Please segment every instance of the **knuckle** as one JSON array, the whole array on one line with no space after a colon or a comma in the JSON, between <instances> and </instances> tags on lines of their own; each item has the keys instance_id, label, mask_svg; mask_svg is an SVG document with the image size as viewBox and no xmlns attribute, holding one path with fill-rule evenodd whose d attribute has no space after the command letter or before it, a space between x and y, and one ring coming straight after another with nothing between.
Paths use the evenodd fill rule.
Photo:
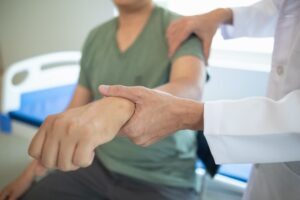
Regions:
<instances>
[{"instance_id":1,"label":"knuckle","mask_svg":"<svg viewBox=\"0 0 300 200\"><path fill-rule=\"evenodd\" d=\"M29 148L28 153L30 156L36 159L38 159L40 155L35 151L31 148Z\"/></svg>"},{"instance_id":2,"label":"knuckle","mask_svg":"<svg viewBox=\"0 0 300 200\"><path fill-rule=\"evenodd\" d=\"M83 133L84 138L88 139L89 141L94 134L91 127L86 125L82 125L80 128L81 130L82 135Z\"/></svg>"},{"instance_id":3,"label":"knuckle","mask_svg":"<svg viewBox=\"0 0 300 200\"><path fill-rule=\"evenodd\" d=\"M87 167L91 165L92 164L92 160L88 160L84 162L82 166L83 167Z\"/></svg>"},{"instance_id":4,"label":"knuckle","mask_svg":"<svg viewBox=\"0 0 300 200\"><path fill-rule=\"evenodd\" d=\"M77 157L75 157L73 161L73 163L75 166L84 167L88 167L91 163L89 160L85 159L81 159Z\"/></svg>"},{"instance_id":5,"label":"knuckle","mask_svg":"<svg viewBox=\"0 0 300 200\"><path fill-rule=\"evenodd\" d=\"M77 124L78 124L75 120L71 120L67 122L66 129L66 135L71 135L77 128Z\"/></svg>"},{"instance_id":6,"label":"knuckle","mask_svg":"<svg viewBox=\"0 0 300 200\"><path fill-rule=\"evenodd\" d=\"M49 124L47 123L51 123L54 117L53 115L48 115L50 116L46 117L45 122L45 123Z\"/></svg>"},{"instance_id":7,"label":"knuckle","mask_svg":"<svg viewBox=\"0 0 300 200\"><path fill-rule=\"evenodd\" d=\"M130 126L126 127L124 132L127 136L128 134L128 137L133 138L135 138L139 136L140 134L131 127L133 126Z\"/></svg>"},{"instance_id":8,"label":"knuckle","mask_svg":"<svg viewBox=\"0 0 300 200\"><path fill-rule=\"evenodd\" d=\"M133 138L132 141L133 143L139 146L141 146L143 143L140 138Z\"/></svg>"},{"instance_id":9,"label":"knuckle","mask_svg":"<svg viewBox=\"0 0 300 200\"><path fill-rule=\"evenodd\" d=\"M128 126L123 127L122 132L126 135L131 136L132 131L131 130L131 126L127 125Z\"/></svg>"},{"instance_id":10,"label":"knuckle","mask_svg":"<svg viewBox=\"0 0 300 200\"><path fill-rule=\"evenodd\" d=\"M140 146L142 147L146 147L150 145L146 142L142 143Z\"/></svg>"},{"instance_id":11,"label":"knuckle","mask_svg":"<svg viewBox=\"0 0 300 200\"><path fill-rule=\"evenodd\" d=\"M69 165L65 163L62 163L58 165L58 169L65 172L70 170L71 169Z\"/></svg>"},{"instance_id":12,"label":"knuckle","mask_svg":"<svg viewBox=\"0 0 300 200\"><path fill-rule=\"evenodd\" d=\"M140 125L139 125L136 130L135 133L137 136L141 136L145 134L145 127Z\"/></svg>"},{"instance_id":13,"label":"knuckle","mask_svg":"<svg viewBox=\"0 0 300 200\"><path fill-rule=\"evenodd\" d=\"M142 137L138 137L132 138L132 142L137 145L142 147L146 147L147 141L146 137L140 136Z\"/></svg>"},{"instance_id":14,"label":"knuckle","mask_svg":"<svg viewBox=\"0 0 300 200\"><path fill-rule=\"evenodd\" d=\"M126 131L128 136L132 138L136 138L141 137L143 136L145 132L144 127L140 126L138 126L135 128L134 128L131 126L130 125Z\"/></svg>"},{"instance_id":15,"label":"knuckle","mask_svg":"<svg viewBox=\"0 0 300 200\"><path fill-rule=\"evenodd\" d=\"M48 161L49 160L42 159L42 161L41 161L44 167L45 166L47 168L54 168L55 167L53 163Z\"/></svg>"},{"instance_id":16,"label":"knuckle","mask_svg":"<svg viewBox=\"0 0 300 200\"><path fill-rule=\"evenodd\" d=\"M134 139L138 137L138 135L137 134L133 132L128 132L130 133L126 134L130 139Z\"/></svg>"},{"instance_id":17,"label":"knuckle","mask_svg":"<svg viewBox=\"0 0 300 200\"><path fill-rule=\"evenodd\" d=\"M72 162L73 164L73 165L77 166L81 166L81 162L83 162L78 158L79 157L75 155L75 157L74 157Z\"/></svg>"},{"instance_id":18,"label":"knuckle","mask_svg":"<svg viewBox=\"0 0 300 200\"><path fill-rule=\"evenodd\" d=\"M51 128L52 128L52 130L56 127L60 127L62 123L60 118L56 117L58 118L56 118L53 120L53 124Z\"/></svg>"}]
</instances>

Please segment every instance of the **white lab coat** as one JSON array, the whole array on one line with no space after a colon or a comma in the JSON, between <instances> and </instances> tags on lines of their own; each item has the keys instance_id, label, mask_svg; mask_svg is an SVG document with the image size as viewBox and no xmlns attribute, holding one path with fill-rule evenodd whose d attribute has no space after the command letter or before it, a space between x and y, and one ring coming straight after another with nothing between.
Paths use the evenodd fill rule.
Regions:
<instances>
[{"instance_id":1,"label":"white lab coat","mask_svg":"<svg viewBox=\"0 0 300 200\"><path fill-rule=\"evenodd\" d=\"M267 97L250 98L236 101L223 101L209 102L205 103L204 124L204 132L216 162L221 163L267 163L254 166L247 190L244 196L244 200L300 200L300 194L300 74L300 0L263 0L249 7L237 8L233 9L234 17L234 26L222 26L223 37L230 38L245 36L254 37L275 36L275 41Z\"/></svg>"}]
</instances>

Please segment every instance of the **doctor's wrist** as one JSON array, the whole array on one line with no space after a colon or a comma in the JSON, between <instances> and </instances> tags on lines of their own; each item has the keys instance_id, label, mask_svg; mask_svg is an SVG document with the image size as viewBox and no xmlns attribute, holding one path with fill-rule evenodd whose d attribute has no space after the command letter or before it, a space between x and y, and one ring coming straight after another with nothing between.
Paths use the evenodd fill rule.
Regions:
<instances>
[{"instance_id":1,"label":"doctor's wrist","mask_svg":"<svg viewBox=\"0 0 300 200\"><path fill-rule=\"evenodd\" d=\"M233 24L233 13L231 9L229 8L218 8L218 9L211 11L216 18L216 19L219 23L219 25L224 24Z\"/></svg>"}]
</instances>

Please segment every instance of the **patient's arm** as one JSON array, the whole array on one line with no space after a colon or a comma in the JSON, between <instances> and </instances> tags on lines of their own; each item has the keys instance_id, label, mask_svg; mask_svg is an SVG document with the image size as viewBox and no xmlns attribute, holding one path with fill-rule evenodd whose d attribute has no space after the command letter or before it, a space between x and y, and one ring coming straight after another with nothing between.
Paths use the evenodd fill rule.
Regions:
<instances>
[{"instance_id":1,"label":"patient's arm","mask_svg":"<svg viewBox=\"0 0 300 200\"><path fill-rule=\"evenodd\" d=\"M33 160L18 177L4 188L2 190L0 193L0 200L4 200L8 199L13 200L17 199L21 196L22 196L25 191L30 187L33 181L35 176L41 176L45 171L43 167L35 160Z\"/></svg>"},{"instance_id":2,"label":"patient's arm","mask_svg":"<svg viewBox=\"0 0 300 200\"><path fill-rule=\"evenodd\" d=\"M205 67L202 61L198 58L194 56L183 56L173 61L171 72L169 78L169 82L156 88L156 89L179 97L200 100L202 95L204 85L206 76Z\"/></svg>"},{"instance_id":3,"label":"patient's arm","mask_svg":"<svg viewBox=\"0 0 300 200\"><path fill-rule=\"evenodd\" d=\"M89 89L86 88L80 85L78 85L75 90L71 101L66 109L67 110L71 108L73 108L85 105L91 102L92 100L92 95Z\"/></svg>"}]
</instances>

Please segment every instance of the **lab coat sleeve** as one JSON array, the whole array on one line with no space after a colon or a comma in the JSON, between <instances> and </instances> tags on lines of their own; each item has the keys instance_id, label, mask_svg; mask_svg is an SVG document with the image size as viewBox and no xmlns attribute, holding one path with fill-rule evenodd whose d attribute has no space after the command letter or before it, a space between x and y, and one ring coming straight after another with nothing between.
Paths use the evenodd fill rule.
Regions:
<instances>
[{"instance_id":1,"label":"lab coat sleeve","mask_svg":"<svg viewBox=\"0 0 300 200\"><path fill-rule=\"evenodd\" d=\"M220 164L225 163L260 163L277 162L300 161L300 89L290 93L278 102L264 97L255 97L241 100L231 101L218 101L205 103L204 110L204 133L216 162Z\"/></svg>"},{"instance_id":2,"label":"lab coat sleeve","mask_svg":"<svg viewBox=\"0 0 300 200\"><path fill-rule=\"evenodd\" d=\"M259 2L247 7L243 7L231 8L233 12L233 25L221 25L221 32L224 39L227 39L241 37L270 37L274 35L276 25L278 16L279 8L281 0L263 0Z\"/></svg>"}]
</instances>

